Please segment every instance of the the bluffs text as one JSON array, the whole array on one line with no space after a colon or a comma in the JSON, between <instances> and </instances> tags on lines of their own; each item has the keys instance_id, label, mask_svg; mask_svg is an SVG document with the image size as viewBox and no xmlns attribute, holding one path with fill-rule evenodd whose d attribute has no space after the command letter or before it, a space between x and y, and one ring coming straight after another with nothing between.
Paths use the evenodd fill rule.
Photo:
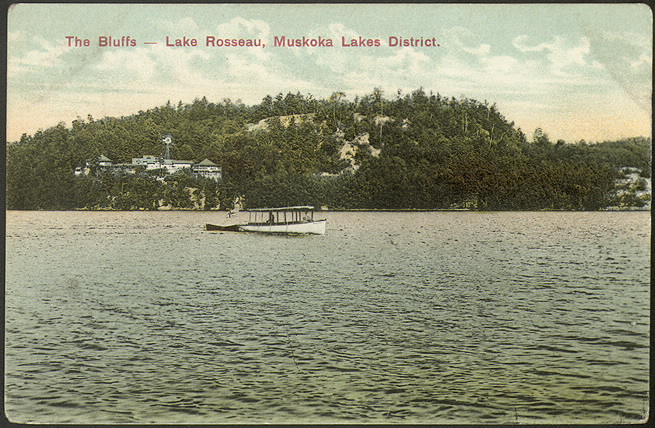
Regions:
<instances>
[{"instance_id":1,"label":"the bluffs text","mask_svg":"<svg viewBox=\"0 0 655 428\"><path fill-rule=\"evenodd\" d=\"M299 48L303 47L316 48L332 48L336 47L349 48L368 48L389 47L393 48L408 47L432 48L441 46L436 37L426 36L406 36L394 35L383 38L374 38L359 36L355 38L343 36L339 38L334 38L318 36L274 36L271 44L260 38L243 38L221 37L210 35L199 38L186 36L166 36L161 40L140 40L128 35L115 36L111 35L105 35L92 39L73 35L65 37L67 47L81 48L94 46L110 48L127 48L145 45L160 45L175 48L212 47L222 48L249 47L265 48L268 46L278 48Z\"/></svg>"}]
</instances>

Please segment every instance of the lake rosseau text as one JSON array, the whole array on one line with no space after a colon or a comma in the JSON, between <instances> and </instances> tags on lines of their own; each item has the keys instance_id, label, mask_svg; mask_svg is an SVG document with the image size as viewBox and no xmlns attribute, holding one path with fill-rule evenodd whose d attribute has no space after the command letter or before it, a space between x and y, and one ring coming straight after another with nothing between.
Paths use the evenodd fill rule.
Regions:
<instances>
[{"instance_id":1,"label":"lake rosseau text","mask_svg":"<svg viewBox=\"0 0 655 428\"><path fill-rule=\"evenodd\" d=\"M142 41L127 35L121 36L99 36L96 43L92 43L92 39L75 36L65 36L67 46L78 48L94 46L111 48L128 47L135 47L143 45L162 45L166 47L259 47L263 48L267 46L266 42L260 38L241 38L219 37L210 35L203 38L198 38L185 36L179 37L165 36L162 41L150 40ZM273 37L272 47L323 47L327 48L334 47L441 47L436 37L422 36L390 36L385 39L359 36L355 38L343 36L337 39L318 36L289 37L284 35Z\"/></svg>"}]
</instances>

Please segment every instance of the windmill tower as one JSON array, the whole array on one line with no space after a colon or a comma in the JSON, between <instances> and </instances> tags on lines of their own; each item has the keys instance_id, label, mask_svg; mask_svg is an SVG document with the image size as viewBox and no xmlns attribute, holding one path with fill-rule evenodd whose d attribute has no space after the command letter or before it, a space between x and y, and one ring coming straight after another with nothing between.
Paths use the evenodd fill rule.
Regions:
<instances>
[{"instance_id":1,"label":"windmill tower","mask_svg":"<svg viewBox=\"0 0 655 428\"><path fill-rule=\"evenodd\" d=\"M166 161L170 159L170 147L172 144L172 135L168 134L167 134L162 137L162 142L164 145L164 152L163 157Z\"/></svg>"}]
</instances>

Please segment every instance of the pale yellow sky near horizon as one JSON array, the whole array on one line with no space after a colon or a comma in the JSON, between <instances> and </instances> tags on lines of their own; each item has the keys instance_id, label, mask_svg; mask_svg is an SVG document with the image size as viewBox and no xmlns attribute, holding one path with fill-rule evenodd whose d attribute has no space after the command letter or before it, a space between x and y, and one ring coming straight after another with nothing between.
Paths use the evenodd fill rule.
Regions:
<instances>
[{"instance_id":1,"label":"pale yellow sky near horizon","mask_svg":"<svg viewBox=\"0 0 655 428\"><path fill-rule=\"evenodd\" d=\"M500 112L530 138L535 128L541 128L553 139L597 141L652 135L652 13L644 4L545 5L365 4L345 5L250 5L18 4L8 14L7 135L8 142L64 121L68 127L75 118L121 116L164 105L167 101L188 103L203 96L215 103L227 98L257 105L264 96L293 91L325 98L335 91L343 91L350 100L381 87L391 99L399 89L406 93L421 88L449 97L465 97L496 104ZM335 47L274 47L274 36L333 39ZM263 40L265 48L204 47L207 36ZM437 38L440 47L411 46L391 47L389 36ZM129 35L135 46L100 47L99 38L111 36L116 40ZM379 47L343 47L341 39L379 39ZM198 47L166 47L166 38L197 38ZM68 46L67 35L89 40L89 46Z\"/></svg>"}]
</instances>

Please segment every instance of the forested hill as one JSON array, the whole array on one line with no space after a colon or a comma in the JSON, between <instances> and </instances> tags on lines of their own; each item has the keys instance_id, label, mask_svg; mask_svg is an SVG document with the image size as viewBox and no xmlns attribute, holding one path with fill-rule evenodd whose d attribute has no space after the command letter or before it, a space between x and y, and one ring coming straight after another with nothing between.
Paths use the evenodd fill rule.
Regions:
<instances>
[{"instance_id":1,"label":"forested hill","mask_svg":"<svg viewBox=\"0 0 655 428\"><path fill-rule=\"evenodd\" d=\"M493 104L469 99L447 98L421 90L385 97L380 89L349 101L342 92L325 99L291 93L265 97L260 104L250 106L228 100L213 104L204 97L189 104L166 105L121 118L79 118L69 127L62 123L7 145L7 208L12 209L87 209L231 208L235 198L242 197L246 207L308 204L338 209L436 209L463 208L497 210L524 210L547 209L592 210L613 207L643 206L649 198L630 191L620 179L629 170L650 178L651 141L645 138L599 143L552 141L540 128L527 136L504 117ZM208 159L223 167L223 181L215 182L181 173L163 177L144 172L137 174L96 173L80 177L73 175L74 169L103 155L117 163L130 162L133 157L162 154L161 136L173 134L172 158L199 161ZM644 179L633 185L647 191Z\"/></svg>"}]
</instances>

